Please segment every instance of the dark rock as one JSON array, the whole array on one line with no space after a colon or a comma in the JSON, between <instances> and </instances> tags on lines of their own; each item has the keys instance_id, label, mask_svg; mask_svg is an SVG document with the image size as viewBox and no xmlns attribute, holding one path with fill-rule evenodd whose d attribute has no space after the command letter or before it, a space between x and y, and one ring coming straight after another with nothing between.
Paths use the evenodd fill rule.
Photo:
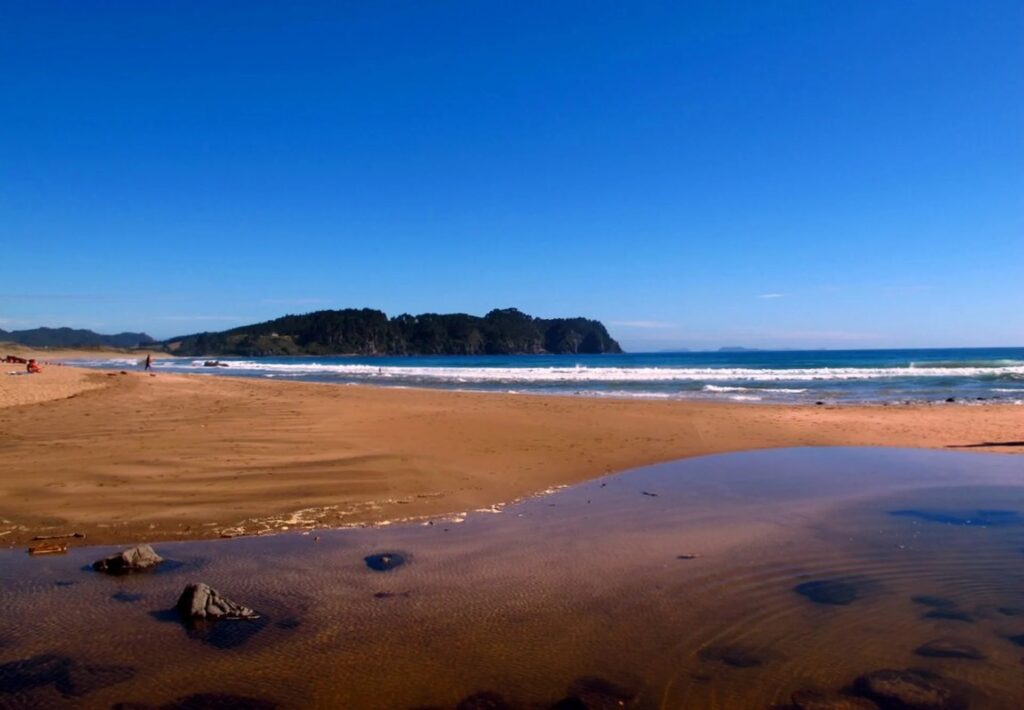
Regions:
<instances>
[{"instance_id":1,"label":"dark rock","mask_svg":"<svg viewBox=\"0 0 1024 710\"><path fill-rule=\"evenodd\" d=\"M935 608L947 608L956 607L957 603L951 600L945 598L929 595L918 595L911 598L914 603Z\"/></svg>"},{"instance_id":2,"label":"dark rock","mask_svg":"<svg viewBox=\"0 0 1024 710\"><path fill-rule=\"evenodd\" d=\"M1019 646L1024 646L1024 634L1016 635L1008 637L1011 642Z\"/></svg>"},{"instance_id":3,"label":"dark rock","mask_svg":"<svg viewBox=\"0 0 1024 710\"><path fill-rule=\"evenodd\" d=\"M180 698L169 704L162 706L161 710L273 710L277 707L275 703L251 697L221 693L199 693Z\"/></svg>"},{"instance_id":4,"label":"dark rock","mask_svg":"<svg viewBox=\"0 0 1024 710\"><path fill-rule=\"evenodd\" d=\"M1012 617L1024 615L1024 609L1016 607L999 607L998 612L1003 615Z\"/></svg>"},{"instance_id":5,"label":"dark rock","mask_svg":"<svg viewBox=\"0 0 1024 710\"><path fill-rule=\"evenodd\" d=\"M93 691L126 681L134 676L134 670L130 667L106 665L84 664L78 663L69 658L52 654L44 654L25 659L18 660L0 665L0 694L20 694L34 689L52 685L58 692L67 697L80 697Z\"/></svg>"},{"instance_id":6,"label":"dark rock","mask_svg":"<svg viewBox=\"0 0 1024 710\"><path fill-rule=\"evenodd\" d=\"M749 649L735 646L710 646L699 651L698 656L702 661L722 663L733 668L751 668L763 665L765 659Z\"/></svg>"},{"instance_id":7,"label":"dark rock","mask_svg":"<svg viewBox=\"0 0 1024 710\"><path fill-rule=\"evenodd\" d=\"M940 608L927 612L924 616L924 618L974 623L975 621L974 617L967 612L956 608Z\"/></svg>"},{"instance_id":8,"label":"dark rock","mask_svg":"<svg viewBox=\"0 0 1024 710\"><path fill-rule=\"evenodd\" d=\"M94 563L92 569L109 574L124 574L148 570L163 562L163 558L156 554L150 545L144 544L123 551Z\"/></svg>"},{"instance_id":9,"label":"dark rock","mask_svg":"<svg viewBox=\"0 0 1024 710\"><path fill-rule=\"evenodd\" d=\"M860 595L859 585L850 580L840 579L830 579L828 580L818 580L801 583L794 587L795 592L818 604L833 605L847 605L858 599Z\"/></svg>"},{"instance_id":10,"label":"dark rock","mask_svg":"<svg viewBox=\"0 0 1024 710\"><path fill-rule=\"evenodd\" d=\"M97 690L130 680L136 674L133 668L123 666L86 664L71 663L64 678L56 683L57 690L68 696L80 697Z\"/></svg>"},{"instance_id":11,"label":"dark rock","mask_svg":"<svg viewBox=\"0 0 1024 710\"><path fill-rule=\"evenodd\" d=\"M567 692L568 696L559 702L561 710L568 710L575 707L585 708L589 710L618 710L628 705L635 698L635 693L626 688L599 677L588 676L579 678L573 681Z\"/></svg>"},{"instance_id":12,"label":"dark rock","mask_svg":"<svg viewBox=\"0 0 1024 710\"><path fill-rule=\"evenodd\" d=\"M132 603L137 601L141 601L145 595L129 593L122 590L110 596L113 600L124 603Z\"/></svg>"},{"instance_id":13,"label":"dark rock","mask_svg":"<svg viewBox=\"0 0 1024 710\"><path fill-rule=\"evenodd\" d=\"M176 608L183 617L193 620L200 619L254 619L259 618L259 614L250 608L236 603L223 597L215 590L203 583L191 583L184 589L177 602Z\"/></svg>"},{"instance_id":14,"label":"dark rock","mask_svg":"<svg viewBox=\"0 0 1024 710\"><path fill-rule=\"evenodd\" d=\"M456 710L512 710L513 706L506 701L500 694L488 691L482 691L469 696L460 701L456 706Z\"/></svg>"},{"instance_id":15,"label":"dark rock","mask_svg":"<svg viewBox=\"0 0 1024 710\"><path fill-rule=\"evenodd\" d=\"M914 653L922 657L945 658L953 658L973 660L985 660L985 655L973 646L953 639L938 639L927 643L915 649Z\"/></svg>"},{"instance_id":16,"label":"dark rock","mask_svg":"<svg viewBox=\"0 0 1024 710\"><path fill-rule=\"evenodd\" d=\"M0 693L16 694L39 687L56 683L59 679L63 678L72 662L69 658L64 657L53 654L44 654L0 664Z\"/></svg>"},{"instance_id":17,"label":"dark rock","mask_svg":"<svg viewBox=\"0 0 1024 710\"><path fill-rule=\"evenodd\" d=\"M388 552L368 556L364 558L365 564L372 570L380 572L390 571L405 564L407 558L402 553L396 552Z\"/></svg>"},{"instance_id":18,"label":"dark rock","mask_svg":"<svg viewBox=\"0 0 1024 710\"><path fill-rule=\"evenodd\" d=\"M376 599L407 598L411 595L411 591L397 592L388 592L382 591L374 593L373 597Z\"/></svg>"},{"instance_id":19,"label":"dark rock","mask_svg":"<svg viewBox=\"0 0 1024 710\"><path fill-rule=\"evenodd\" d=\"M957 400L953 397L948 397L950 398L946 398L945 402L948 403L953 403Z\"/></svg>"},{"instance_id":20,"label":"dark rock","mask_svg":"<svg viewBox=\"0 0 1024 710\"><path fill-rule=\"evenodd\" d=\"M885 669L872 672L858 678L853 685L856 692L867 697L886 709L907 710L952 710L961 706L952 691L938 676L923 671Z\"/></svg>"},{"instance_id":21,"label":"dark rock","mask_svg":"<svg viewBox=\"0 0 1024 710\"><path fill-rule=\"evenodd\" d=\"M794 693L791 697L792 706L797 710L878 710L877 704L867 698L857 697L837 693L814 690L801 690Z\"/></svg>"},{"instance_id":22,"label":"dark rock","mask_svg":"<svg viewBox=\"0 0 1024 710\"><path fill-rule=\"evenodd\" d=\"M568 697L559 700L549 707L548 710L589 710L588 706L581 699L574 697Z\"/></svg>"}]
</instances>

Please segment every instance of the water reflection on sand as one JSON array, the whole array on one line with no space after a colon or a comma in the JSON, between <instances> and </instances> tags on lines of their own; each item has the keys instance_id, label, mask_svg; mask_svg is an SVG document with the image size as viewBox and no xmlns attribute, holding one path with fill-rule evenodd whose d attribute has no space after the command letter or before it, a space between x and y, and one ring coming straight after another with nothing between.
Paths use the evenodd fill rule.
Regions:
<instances>
[{"instance_id":1,"label":"water reflection on sand","mask_svg":"<svg viewBox=\"0 0 1024 710\"><path fill-rule=\"evenodd\" d=\"M138 707L230 707L233 701L292 707L407 708L687 707L762 708L836 697L862 708L888 701L873 692L894 678L864 677L872 671L916 669L950 707L1014 707L1024 703L1024 459L1010 456L873 449L790 449L692 459L612 476L506 508L502 514L470 514L463 523L417 524L301 535L157 545L158 552L177 563L154 574L109 578L84 568L111 548L81 548L62 558L31 559L17 551L0 554L0 707ZM263 613L259 622L222 622L203 628L185 628L170 611L186 582L202 580Z\"/></svg>"}]
</instances>

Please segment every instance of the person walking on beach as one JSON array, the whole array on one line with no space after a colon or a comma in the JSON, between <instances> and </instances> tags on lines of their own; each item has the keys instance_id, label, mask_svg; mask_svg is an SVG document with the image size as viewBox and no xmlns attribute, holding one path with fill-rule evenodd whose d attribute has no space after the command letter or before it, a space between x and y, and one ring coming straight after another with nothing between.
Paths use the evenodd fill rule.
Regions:
<instances>
[{"instance_id":1,"label":"person walking on beach","mask_svg":"<svg viewBox=\"0 0 1024 710\"><path fill-rule=\"evenodd\" d=\"M144 371L150 371L152 368L152 358L151 354L147 354L144 364Z\"/></svg>"}]
</instances>

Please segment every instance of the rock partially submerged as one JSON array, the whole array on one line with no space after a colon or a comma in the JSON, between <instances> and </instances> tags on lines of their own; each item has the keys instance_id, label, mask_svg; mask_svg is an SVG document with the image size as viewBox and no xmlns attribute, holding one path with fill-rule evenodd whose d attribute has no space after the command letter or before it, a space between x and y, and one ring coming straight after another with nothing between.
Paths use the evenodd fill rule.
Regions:
<instances>
[{"instance_id":1,"label":"rock partially submerged","mask_svg":"<svg viewBox=\"0 0 1024 710\"><path fill-rule=\"evenodd\" d=\"M857 692L871 699L884 708L898 708L906 710L951 710L962 706L951 690L939 677L925 671L884 669L872 672L858 678L853 686Z\"/></svg>"},{"instance_id":2,"label":"rock partially submerged","mask_svg":"<svg viewBox=\"0 0 1024 710\"><path fill-rule=\"evenodd\" d=\"M791 698L793 706L798 710L878 710L878 706L869 699L831 692L807 689L795 692Z\"/></svg>"},{"instance_id":3,"label":"rock partially submerged","mask_svg":"<svg viewBox=\"0 0 1024 710\"><path fill-rule=\"evenodd\" d=\"M259 619L259 614L250 608L227 599L204 583L190 583L184 590L180 596L176 605L177 611L185 618L189 620L248 619Z\"/></svg>"},{"instance_id":4,"label":"rock partially submerged","mask_svg":"<svg viewBox=\"0 0 1024 710\"><path fill-rule=\"evenodd\" d=\"M795 586L793 591L817 604L845 606L850 604L860 598L862 585L851 579L839 578L837 579L826 579L804 582Z\"/></svg>"},{"instance_id":5,"label":"rock partially submerged","mask_svg":"<svg viewBox=\"0 0 1024 710\"><path fill-rule=\"evenodd\" d=\"M499 694L491 691L481 691L465 698L456 705L456 710L513 710L513 706Z\"/></svg>"},{"instance_id":6,"label":"rock partially submerged","mask_svg":"<svg viewBox=\"0 0 1024 710\"><path fill-rule=\"evenodd\" d=\"M125 574L150 570L164 561L147 543L121 551L116 554L97 561L93 565L93 570L109 574Z\"/></svg>"},{"instance_id":7,"label":"rock partially submerged","mask_svg":"<svg viewBox=\"0 0 1024 710\"><path fill-rule=\"evenodd\" d=\"M68 657L52 654L44 654L0 664L0 707L22 706L18 703L7 705L5 696L11 695L15 701L23 699L25 694L50 685L67 698L84 696L94 691L127 681L134 677L135 671L131 667L80 663Z\"/></svg>"},{"instance_id":8,"label":"rock partially submerged","mask_svg":"<svg viewBox=\"0 0 1024 710\"><path fill-rule=\"evenodd\" d=\"M406 563L406 555L399 552L386 552L367 556L364 559L366 566L375 571L380 572L386 572L398 568Z\"/></svg>"},{"instance_id":9,"label":"rock partially submerged","mask_svg":"<svg viewBox=\"0 0 1024 710\"><path fill-rule=\"evenodd\" d=\"M974 646L954 639L945 638L933 640L919 647L914 651L916 655L924 657L941 658L953 658L971 660L985 660L986 656Z\"/></svg>"},{"instance_id":10,"label":"rock partially submerged","mask_svg":"<svg viewBox=\"0 0 1024 710\"><path fill-rule=\"evenodd\" d=\"M561 701L563 708L580 707L590 710L617 710L628 706L637 694L632 690L600 677L589 676L575 679L568 689L568 697Z\"/></svg>"}]
</instances>

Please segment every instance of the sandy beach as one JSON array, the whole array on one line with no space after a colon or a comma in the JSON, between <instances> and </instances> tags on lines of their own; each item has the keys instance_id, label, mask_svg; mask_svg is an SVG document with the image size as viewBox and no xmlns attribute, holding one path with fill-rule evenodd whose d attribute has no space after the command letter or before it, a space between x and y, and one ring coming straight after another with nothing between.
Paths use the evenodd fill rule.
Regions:
<instances>
[{"instance_id":1,"label":"sandy beach","mask_svg":"<svg viewBox=\"0 0 1024 710\"><path fill-rule=\"evenodd\" d=\"M937 448L975 446L976 451L1020 452L1020 406L781 406L682 401L636 401L340 386L207 376L104 372L49 365L41 375L3 377L0 392L0 544L22 545L36 535L81 532L89 543L222 537L304 527L373 523L424 516L451 516L629 468L690 456L771 447L865 445Z\"/></svg>"}]
</instances>

